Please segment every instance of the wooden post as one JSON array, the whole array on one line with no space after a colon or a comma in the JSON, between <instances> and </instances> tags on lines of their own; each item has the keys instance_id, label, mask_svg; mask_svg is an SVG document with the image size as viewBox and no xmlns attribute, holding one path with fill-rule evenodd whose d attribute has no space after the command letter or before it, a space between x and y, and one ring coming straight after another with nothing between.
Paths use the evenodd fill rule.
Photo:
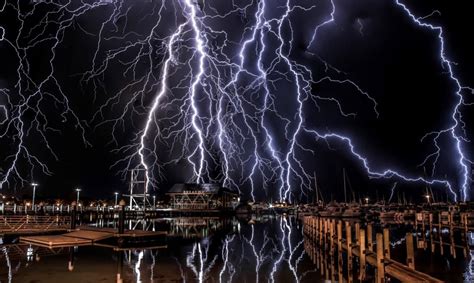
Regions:
<instances>
[{"instance_id":1,"label":"wooden post","mask_svg":"<svg viewBox=\"0 0 474 283\"><path fill-rule=\"evenodd\" d=\"M373 242L372 235L373 237L372 228L372 224L368 224L367 227L367 236L366 234L367 240L367 245L368 251L373 252Z\"/></svg>"},{"instance_id":2,"label":"wooden post","mask_svg":"<svg viewBox=\"0 0 474 283\"><path fill-rule=\"evenodd\" d=\"M433 214L431 213L429 213L429 222L430 232L432 231L433 227Z\"/></svg>"},{"instance_id":3,"label":"wooden post","mask_svg":"<svg viewBox=\"0 0 474 283\"><path fill-rule=\"evenodd\" d=\"M359 280L362 281L365 279L366 261L365 239L365 231L364 229L360 229L359 244L360 264L359 276Z\"/></svg>"},{"instance_id":4,"label":"wooden post","mask_svg":"<svg viewBox=\"0 0 474 283\"><path fill-rule=\"evenodd\" d=\"M337 227L337 237L338 253L341 254L342 254L342 224L340 220L338 220Z\"/></svg>"},{"instance_id":5,"label":"wooden post","mask_svg":"<svg viewBox=\"0 0 474 283\"><path fill-rule=\"evenodd\" d=\"M317 220L316 222L316 217L312 216L311 220L312 224L312 228L311 235L312 240L314 240L316 235L316 226Z\"/></svg>"},{"instance_id":6,"label":"wooden post","mask_svg":"<svg viewBox=\"0 0 474 283\"><path fill-rule=\"evenodd\" d=\"M318 270L321 270L320 261L319 255L320 251L318 246L315 243L315 252L316 262L316 266Z\"/></svg>"},{"instance_id":7,"label":"wooden post","mask_svg":"<svg viewBox=\"0 0 474 283\"><path fill-rule=\"evenodd\" d=\"M413 234L409 232L406 235L406 240L407 258L407 264L409 268L414 269L415 269L415 262L414 251Z\"/></svg>"},{"instance_id":8,"label":"wooden post","mask_svg":"<svg viewBox=\"0 0 474 283\"><path fill-rule=\"evenodd\" d=\"M76 206L77 205L73 204L72 212L71 213L71 217L70 222L71 220L70 226L71 230L75 230L76 228Z\"/></svg>"},{"instance_id":9,"label":"wooden post","mask_svg":"<svg viewBox=\"0 0 474 283\"><path fill-rule=\"evenodd\" d=\"M355 225L355 237L356 239L355 238L356 245L359 245L360 228L360 223L356 222Z\"/></svg>"},{"instance_id":10,"label":"wooden post","mask_svg":"<svg viewBox=\"0 0 474 283\"><path fill-rule=\"evenodd\" d=\"M451 253L454 259L456 259L457 255L455 243L454 236L454 232L453 228L450 228L450 245Z\"/></svg>"},{"instance_id":11,"label":"wooden post","mask_svg":"<svg viewBox=\"0 0 474 283\"><path fill-rule=\"evenodd\" d=\"M303 229L304 227L303 231L306 233L304 234L311 236L312 230L312 217L310 216L303 216L303 225L304 223Z\"/></svg>"},{"instance_id":12,"label":"wooden post","mask_svg":"<svg viewBox=\"0 0 474 283\"><path fill-rule=\"evenodd\" d=\"M347 252L347 260L348 272L351 273L352 273L352 238L351 227L349 222L345 222L346 234Z\"/></svg>"},{"instance_id":13,"label":"wooden post","mask_svg":"<svg viewBox=\"0 0 474 283\"><path fill-rule=\"evenodd\" d=\"M309 216L304 216L303 219L304 229L303 229L305 233L306 234L312 235L311 234L311 225L310 227L311 220Z\"/></svg>"},{"instance_id":14,"label":"wooden post","mask_svg":"<svg viewBox=\"0 0 474 283\"><path fill-rule=\"evenodd\" d=\"M342 224L341 220L338 220L337 225L337 236L338 254L338 268L339 282L342 282L343 275L342 274L343 261L342 256Z\"/></svg>"},{"instance_id":15,"label":"wooden post","mask_svg":"<svg viewBox=\"0 0 474 283\"><path fill-rule=\"evenodd\" d=\"M305 221L305 230L307 235L311 238L313 238L314 227L313 218L312 216L306 216L304 217Z\"/></svg>"},{"instance_id":16,"label":"wooden post","mask_svg":"<svg viewBox=\"0 0 474 283\"><path fill-rule=\"evenodd\" d=\"M456 251L454 239L454 227L453 229L454 221L454 212L450 212L449 215L449 227L450 245L450 250L452 255L455 260L456 257Z\"/></svg>"},{"instance_id":17,"label":"wooden post","mask_svg":"<svg viewBox=\"0 0 474 283\"><path fill-rule=\"evenodd\" d=\"M325 269L324 264L324 257L323 252L321 248L318 249L319 253L319 265L321 273L320 273L322 277L324 274Z\"/></svg>"},{"instance_id":18,"label":"wooden post","mask_svg":"<svg viewBox=\"0 0 474 283\"><path fill-rule=\"evenodd\" d=\"M383 243L383 236L381 233L377 233L376 236L376 250L377 248L376 255L377 264L376 279L376 283L380 283L384 282L385 275L384 268L384 259L383 254L384 256Z\"/></svg>"},{"instance_id":19,"label":"wooden post","mask_svg":"<svg viewBox=\"0 0 474 283\"><path fill-rule=\"evenodd\" d=\"M120 202L120 209L121 207L119 214L118 233L119 234L124 234L125 224L125 202L126 201L122 200Z\"/></svg>"},{"instance_id":20,"label":"wooden post","mask_svg":"<svg viewBox=\"0 0 474 283\"><path fill-rule=\"evenodd\" d=\"M383 237L384 253L384 257L388 259L390 259L390 245L389 230L388 228L384 228L383 231Z\"/></svg>"},{"instance_id":21,"label":"wooden post","mask_svg":"<svg viewBox=\"0 0 474 283\"><path fill-rule=\"evenodd\" d=\"M334 222L332 219L330 222L330 233L331 237L330 242L331 242L330 257L330 264L331 278L331 282L335 282L335 266L334 247L334 226Z\"/></svg>"},{"instance_id":22,"label":"wooden post","mask_svg":"<svg viewBox=\"0 0 474 283\"><path fill-rule=\"evenodd\" d=\"M435 251L435 245L433 237L433 214L431 213L430 212L429 216L430 236L431 252L434 253Z\"/></svg>"},{"instance_id":23,"label":"wooden post","mask_svg":"<svg viewBox=\"0 0 474 283\"><path fill-rule=\"evenodd\" d=\"M441 212L439 212L438 215L438 234L440 245L440 254L443 255L444 253L444 249L442 233L442 219Z\"/></svg>"},{"instance_id":24,"label":"wooden post","mask_svg":"<svg viewBox=\"0 0 474 283\"><path fill-rule=\"evenodd\" d=\"M338 282L343 282L343 271L342 266L343 268L342 264L338 264Z\"/></svg>"},{"instance_id":25,"label":"wooden post","mask_svg":"<svg viewBox=\"0 0 474 283\"><path fill-rule=\"evenodd\" d=\"M334 240L334 228L335 230L334 224L335 224L334 220L331 220L330 223L330 252L331 258L334 254L334 247L335 249Z\"/></svg>"},{"instance_id":26,"label":"wooden post","mask_svg":"<svg viewBox=\"0 0 474 283\"><path fill-rule=\"evenodd\" d=\"M319 233L318 235L319 222L319 218L315 217L315 232L314 237L315 243L317 243L318 237Z\"/></svg>"},{"instance_id":27,"label":"wooden post","mask_svg":"<svg viewBox=\"0 0 474 283\"><path fill-rule=\"evenodd\" d=\"M324 250L326 250L327 242L327 219L324 219L323 234L323 242Z\"/></svg>"},{"instance_id":28,"label":"wooden post","mask_svg":"<svg viewBox=\"0 0 474 283\"><path fill-rule=\"evenodd\" d=\"M465 257L467 257L467 254L469 250L468 232L468 215L466 212L463 216L464 220L463 225L464 223L464 237L466 244L464 250L463 248L464 256Z\"/></svg>"},{"instance_id":29,"label":"wooden post","mask_svg":"<svg viewBox=\"0 0 474 283\"><path fill-rule=\"evenodd\" d=\"M319 236L319 246L321 249L322 245L322 238L323 234L322 236L323 224L323 219L320 218L319 221L319 232L318 230Z\"/></svg>"},{"instance_id":30,"label":"wooden post","mask_svg":"<svg viewBox=\"0 0 474 283\"><path fill-rule=\"evenodd\" d=\"M327 258L325 255L324 260L325 272L325 276L326 282L329 281L329 267Z\"/></svg>"},{"instance_id":31,"label":"wooden post","mask_svg":"<svg viewBox=\"0 0 474 283\"><path fill-rule=\"evenodd\" d=\"M464 228L466 237L467 237L468 231L468 215L466 212L464 215Z\"/></svg>"},{"instance_id":32,"label":"wooden post","mask_svg":"<svg viewBox=\"0 0 474 283\"><path fill-rule=\"evenodd\" d=\"M328 219L326 219L326 245L325 245L328 250L330 249L330 220ZM328 267L329 269L329 266Z\"/></svg>"},{"instance_id":33,"label":"wooden post","mask_svg":"<svg viewBox=\"0 0 474 283\"><path fill-rule=\"evenodd\" d=\"M421 213L422 217L422 230L423 240L425 239L424 235L425 235L425 213L423 212Z\"/></svg>"}]
</instances>

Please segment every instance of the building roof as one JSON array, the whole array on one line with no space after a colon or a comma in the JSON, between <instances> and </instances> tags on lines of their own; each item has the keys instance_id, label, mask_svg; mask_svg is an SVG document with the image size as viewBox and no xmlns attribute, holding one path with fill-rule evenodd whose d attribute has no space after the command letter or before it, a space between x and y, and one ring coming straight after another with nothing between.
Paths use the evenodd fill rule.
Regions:
<instances>
[{"instance_id":1,"label":"building roof","mask_svg":"<svg viewBox=\"0 0 474 283\"><path fill-rule=\"evenodd\" d=\"M166 193L169 194L178 194L183 193L186 191L196 191L209 193L214 194L219 194L224 192L228 193L235 194L237 195L238 193L234 191L227 188L222 187L220 184L206 183L202 184L190 183L179 183L179 184L172 185L174 186Z\"/></svg>"}]
</instances>

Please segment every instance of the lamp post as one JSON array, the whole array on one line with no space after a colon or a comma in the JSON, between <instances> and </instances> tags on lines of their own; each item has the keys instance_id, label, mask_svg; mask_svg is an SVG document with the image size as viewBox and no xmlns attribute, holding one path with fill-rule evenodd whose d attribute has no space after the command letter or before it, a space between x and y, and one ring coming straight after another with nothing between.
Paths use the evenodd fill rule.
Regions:
<instances>
[{"instance_id":1,"label":"lamp post","mask_svg":"<svg viewBox=\"0 0 474 283\"><path fill-rule=\"evenodd\" d=\"M36 211L35 206L35 200L36 188L38 185L37 183L33 182L31 185L33 186L33 190L32 203L32 207L33 211Z\"/></svg>"},{"instance_id":2,"label":"lamp post","mask_svg":"<svg viewBox=\"0 0 474 283\"><path fill-rule=\"evenodd\" d=\"M428 195L425 195L426 200L427 198L427 203L430 204L430 195L426 194Z\"/></svg>"},{"instance_id":3,"label":"lamp post","mask_svg":"<svg viewBox=\"0 0 474 283\"><path fill-rule=\"evenodd\" d=\"M369 202L369 198L367 196L365 199L365 200L367 206Z\"/></svg>"},{"instance_id":4,"label":"lamp post","mask_svg":"<svg viewBox=\"0 0 474 283\"><path fill-rule=\"evenodd\" d=\"M157 196L153 195L153 209L156 210L156 197Z\"/></svg>"},{"instance_id":5,"label":"lamp post","mask_svg":"<svg viewBox=\"0 0 474 283\"><path fill-rule=\"evenodd\" d=\"M120 193L116 192L114 193L115 195L115 203L114 207L117 207L118 203L118 194Z\"/></svg>"},{"instance_id":6,"label":"lamp post","mask_svg":"<svg viewBox=\"0 0 474 283\"><path fill-rule=\"evenodd\" d=\"M80 195L81 189L80 188L76 188L77 196L76 202L78 206L79 205Z\"/></svg>"}]
</instances>

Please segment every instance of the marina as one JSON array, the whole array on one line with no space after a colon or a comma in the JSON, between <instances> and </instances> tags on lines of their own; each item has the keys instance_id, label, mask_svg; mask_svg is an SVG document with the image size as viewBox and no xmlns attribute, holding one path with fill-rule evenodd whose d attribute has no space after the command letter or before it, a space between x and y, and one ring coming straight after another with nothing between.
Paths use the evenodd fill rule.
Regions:
<instances>
[{"instance_id":1,"label":"marina","mask_svg":"<svg viewBox=\"0 0 474 283\"><path fill-rule=\"evenodd\" d=\"M417 226L411 223L385 225L375 222L348 221L316 216L305 216L302 221L294 216L269 215L247 218L213 218L199 221L195 218L163 219L154 219L155 227L170 227L162 230L159 243L147 241L119 247L106 241L113 233L111 228L97 227L54 236L20 237L17 244L4 243L1 258L4 264L7 256L10 263L19 264L16 270L0 269L0 281L10 276L19 280L29 277L30 264L40 275L43 268L54 268L58 264L66 271L73 282L80 282L73 279L87 269L91 276L105 276L107 282L155 282L160 280L197 281L200 275L206 280L235 280L266 281L273 277L277 280L305 282L328 280L335 282L386 282L391 278L391 282L458 282L472 277L471 264L474 247L472 232L458 228L438 230L436 224L431 231L427 221L424 232L422 222ZM95 268L88 264L100 265L103 272L94 275ZM89 258L97 253L101 255L94 261ZM452 275L453 270L459 270L456 276ZM441 271L450 268L450 274ZM43 255L46 251L51 251L47 257ZM155 268L152 262L161 263ZM117 279L116 273L120 274L121 281ZM444 255L445 261L441 260L440 255ZM145 227L153 227L148 222ZM28 258L38 258L32 262ZM162 225L169 222L170 226Z\"/></svg>"},{"instance_id":2,"label":"marina","mask_svg":"<svg viewBox=\"0 0 474 283\"><path fill-rule=\"evenodd\" d=\"M424 282L458 282L458 278L450 278L431 269L435 266L446 268L445 264L435 260L437 255L449 258L449 268L461 269L463 278L469 278L474 251L474 224L468 204L411 205L402 210L400 206L377 204L333 204L314 206L310 205L286 206L284 211L250 207L246 213L236 210L230 215L217 216L201 211L199 215L189 216L188 211L180 216L160 217L154 214L153 208L147 208L144 214L128 211L126 206L104 211L71 209L71 214L35 215L2 215L4 224L2 228L4 256L11 250L17 249L17 255L13 256L19 263L32 256L41 258L42 249L50 249L52 258L65 256L64 248L69 251L68 262L83 252L91 253L95 250L111 250L113 265L121 266L120 276L109 282L131 282L144 275L136 271L125 273L127 256L133 261L133 253L156 257L182 243L187 247L186 258L196 260L196 267L203 268L205 274L184 271L189 265L181 262L182 278L190 278L201 275L209 280L231 276L230 264L236 269L237 262L230 263L230 255L214 254L215 261L209 262L198 260L207 248L206 253L212 253L211 245L217 245L218 250L226 251L234 241L243 241L242 245L251 245L242 252L253 258L248 260L250 265L257 264L254 280L266 280L273 276L279 280L310 282L303 274L311 274L312 281L316 275L321 279L336 282ZM282 262L265 267L270 257L275 257L279 252L282 256ZM435 261L429 267L424 262L427 257ZM162 274L167 281L174 276ZM19 226L19 219L29 222ZM33 251L26 256L25 247ZM276 238L272 240L268 233L274 233ZM155 278L142 282L154 282ZM23 276L20 267L18 276Z\"/></svg>"}]
</instances>

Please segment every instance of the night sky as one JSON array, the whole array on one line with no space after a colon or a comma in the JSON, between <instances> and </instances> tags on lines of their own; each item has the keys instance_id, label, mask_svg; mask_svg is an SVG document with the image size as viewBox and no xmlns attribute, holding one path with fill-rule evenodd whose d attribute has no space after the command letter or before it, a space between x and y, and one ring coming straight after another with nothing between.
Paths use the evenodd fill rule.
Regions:
<instances>
[{"instance_id":1,"label":"night sky","mask_svg":"<svg viewBox=\"0 0 474 283\"><path fill-rule=\"evenodd\" d=\"M39 197L72 197L74 188L82 187L84 196L112 197L114 191L127 191L127 169L141 167L137 150L150 107L160 90L164 64L169 55L167 48L171 35L189 18L189 10L183 1L115 1L82 1L87 4L64 1L20 1L20 5L7 0L0 1L0 158L0 178L6 179L2 190L24 193L30 190L27 183L33 180L40 182ZM395 1L366 1L334 0L334 20L323 24L331 18L332 1L290 1L290 6L301 5L293 10L282 24L283 51L295 66L305 66L306 70L298 69L305 80L312 73L313 81L308 83L302 108L302 120L305 128L350 137L358 153L365 156L373 170L393 169L407 176L449 180L458 195L463 175L455 145L449 133L442 134L435 144L432 136L420 141L426 133L449 128L453 122L451 115L457 102L456 87L440 57L440 43L437 32L417 25ZM234 182L226 185L240 190L250 200L252 183L256 199L278 199L279 175L281 168L275 160L268 161L250 182L255 147L252 132L256 135L257 151L263 160L272 160L263 128L259 126L265 89L262 81L244 73L228 91L222 105L224 129L230 133L229 142L220 148L218 137L218 100L222 95L215 83L218 73L224 86L235 78L243 44L252 34L260 1L224 1L192 1L205 37L204 50L227 64L205 64L206 72L197 89L197 109L202 115L200 127L209 129L205 136L207 174L202 181L223 182L224 149L229 158L229 176ZM146 143L146 160L158 194L164 192L174 183L195 181L192 167L187 159L197 145L197 137L191 126L190 89L198 64L192 27L189 23L173 48L173 56L165 94L156 112ZM426 184L403 182L400 178L370 179L361 162L352 155L346 143L335 140L317 140L314 136L302 130L297 137L295 157L311 178L314 171L325 198L342 198L342 168L346 168L350 188L360 196L388 197L392 186L397 181L397 190L416 200L425 192ZM284 131L295 132L298 119L298 107L295 80L276 51L279 47L277 19L285 13L287 1L267 1L263 17L270 22L263 29L265 49L261 60L262 66L268 70L267 79L275 111L266 112L264 123L274 139L272 144L283 160L291 143ZM412 13L422 21L443 28L445 55L452 63L452 71L464 88L461 92L467 104L474 103L474 93L467 87L474 86L473 25L470 21L473 4L468 1L425 1L406 1ZM468 105L459 108L465 127L456 127L456 134L464 138L462 149L467 158L473 159L472 135L474 110ZM291 173L292 200L311 200L314 180L300 179ZM251 74L258 73L258 53L262 46L257 32L257 39L246 48L244 68ZM439 196L446 197L446 187L434 184L433 189ZM436 150L440 149L435 167L433 155L424 166L418 166ZM235 106L235 97L241 97L241 108ZM15 154L20 144L21 151L14 167ZM243 112L247 113L250 127L246 126ZM315 40L309 45L318 24ZM40 166L38 161L48 166L47 170Z\"/></svg>"}]
</instances>

